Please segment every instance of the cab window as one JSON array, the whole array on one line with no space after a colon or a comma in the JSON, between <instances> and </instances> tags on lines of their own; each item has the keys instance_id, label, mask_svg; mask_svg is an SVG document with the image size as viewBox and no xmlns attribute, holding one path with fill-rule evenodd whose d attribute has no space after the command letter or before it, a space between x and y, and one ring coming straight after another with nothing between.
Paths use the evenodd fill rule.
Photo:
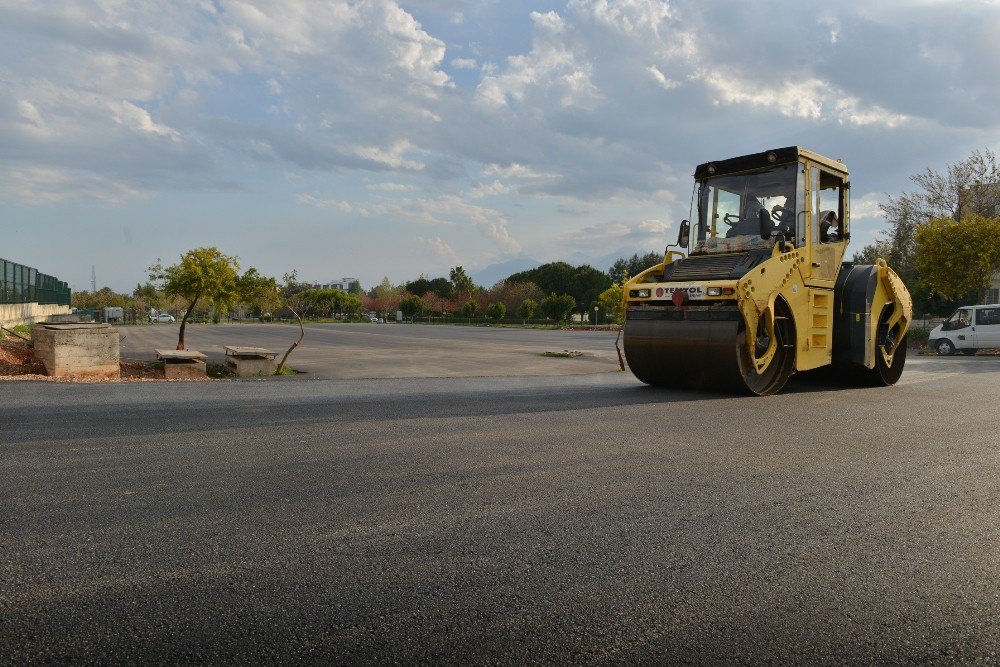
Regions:
<instances>
[{"instance_id":1,"label":"cab window","mask_svg":"<svg viewBox=\"0 0 1000 667\"><path fill-rule=\"evenodd\" d=\"M821 243L830 243L842 240L845 229L842 222L845 218L844 193L844 182L842 178L813 166L810 171L812 227L814 241Z\"/></svg>"}]
</instances>

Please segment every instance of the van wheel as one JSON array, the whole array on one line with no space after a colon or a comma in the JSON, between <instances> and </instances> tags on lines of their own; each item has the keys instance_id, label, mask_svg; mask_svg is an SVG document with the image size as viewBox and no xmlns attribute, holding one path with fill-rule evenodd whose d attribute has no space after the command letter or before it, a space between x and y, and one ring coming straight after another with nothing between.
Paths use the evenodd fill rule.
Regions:
<instances>
[{"instance_id":1,"label":"van wheel","mask_svg":"<svg viewBox=\"0 0 1000 667\"><path fill-rule=\"evenodd\" d=\"M947 339L939 339L935 345L935 348L938 354L942 356L949 356L954 354L956 349L953 343Z\"/></svg>"},{"instance_id":2,"label":"van wheel","mask_svg":"<svg viewBox=\"0 0 1000 667\"><path fill-rule=\"evenodd\" d=\"M974 349L964 349L960 351L962 352L962 354L966 356L974 356L978 350Z\"/></svg>"}]
</instances>

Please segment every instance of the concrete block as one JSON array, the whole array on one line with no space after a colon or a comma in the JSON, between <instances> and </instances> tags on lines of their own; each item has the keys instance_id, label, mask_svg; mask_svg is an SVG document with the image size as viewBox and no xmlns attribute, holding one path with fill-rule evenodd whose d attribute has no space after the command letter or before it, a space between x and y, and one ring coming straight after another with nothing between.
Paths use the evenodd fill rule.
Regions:
<instances>
[{"instance_id":1,"label":"concrete block","mask_svg":"<svg viewBox=\"0 0 1000 667\"><path fill-rule=\"evenodd\" d=\"M35 358L45 366L47 376L81 379L120 379L120 344L118 330L105 324L37 324L31 329Z\"/></svg>"},{"instance_id":2,"label":"concrete block","mask_svg":"<svg viewBox=\"0 0 1000 667\"><path fill-rule=\"evenodd\" d=\"M226 365L238 377L252 377L273 375L275 367L276 352L258 347L232 346L225 346Z\"/></svg>"},{"instance_id":3,"label":"concrete block","mask_svg":"<svg viewBox=\"0 0 1000 667\"><path fill-rule=\"evenodd\" d=\"M227 359L227 367L238 377L245 377L268 376L273 375L275 370L275 363L274 359L260 358L233 358L231 357Z\"/></svg>"},{"instance_id":4,"label":"concrete block","mask_svg":"<svg viewBox=\"0 0 1000 667\"><path fill-rule=\"evenodd\" d=\"M207 377L206 362L203 360L185 360L181 361L164 361L164 374L166 379L203 379Z\"/></svg>"}]
</instances>

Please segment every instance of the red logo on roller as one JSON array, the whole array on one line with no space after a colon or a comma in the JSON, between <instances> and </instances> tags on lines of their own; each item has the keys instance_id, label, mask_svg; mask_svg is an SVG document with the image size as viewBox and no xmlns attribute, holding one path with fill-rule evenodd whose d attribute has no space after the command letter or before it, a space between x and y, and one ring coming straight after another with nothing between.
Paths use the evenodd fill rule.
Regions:
<instances>
[{"instance_id":1,"label":"red logo on roller","mask_svg":"<svg viewBox=\"0 0 1000 667\"><path fill-rule=\"evenodd\" d=\"M655 289L655 293L656 297L662 297L664 293L664 289L662 287L658 287Z\"/></svg>"}]
</instances>

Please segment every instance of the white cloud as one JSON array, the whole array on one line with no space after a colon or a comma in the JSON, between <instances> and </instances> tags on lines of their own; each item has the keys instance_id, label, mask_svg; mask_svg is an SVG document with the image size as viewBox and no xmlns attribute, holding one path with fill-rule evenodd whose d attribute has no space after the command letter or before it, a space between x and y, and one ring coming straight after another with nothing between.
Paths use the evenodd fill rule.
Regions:
<instances>
[{"instance_id":1,"label":"white cloud","mask_svg":"<svg viewBox=\"0 0 1000 667\"><path fill-rule=\"evenodd\" d=\"M392 213L401 218L427 225L471 225L496 244L498 248L506 252L517 252L521 246L509 233L507 216L493 209L467 203L456 195L445 195L435 198L426 198L406 200L390 207Z\"/></svg>"},{"instance_id":2,"label":"white cloud","mask_svg":"<svg viewBox=\"0 0 1000 667\"><path fill-rule=\"evenodd\" d=\"M296 199L299 203L312 206L316 208L336 208L345 213L351 213L354 209L350 203L344 201L333 199L320 199L305 193L300 193L296 195Z\"/></svg>"},{"instance_id":3,"label":"white cloud","mask_svg":"<svg viewBox=\"0 0 1000 667\"><path fill-rule=\"evenodd\" d=\"M477 199L489 196L499 196L509 194L515 189L497 180L488 183L479 183L469 191L468 195L470 198Z\"/></svg>"},{"instance_id":4,"label":"white cloud","mask_svg":"<svg viewBox=\"0 0 1000 667\"><path fill-rule=\"evenodd\" d=\"M852 220L869 219L880 219L884 217L879 205L881 198L877 193L868 193L861 197L852 197L851 204L850 216Z\"/></svg>"},{"instance_id":5,"label":"white cloud","mask_svg":"<svg viewBox=\"0 0 1000 667\"><path fill-rule=\"evenodd\" d=\"M299 203L381 223L351 226L371 230L390 223L448 226L447 240L460 258L485 246L497 254L557 237L580 243L585 234L608 246L621 236L653 239L640 222L679 219L687 214L692 167L703 161L796 142L844 158L867 193L905 188L908 174L961 157L973 148L997 145L1000 64L1000 6L981 3L874 3L850 0L812 12L791 12L786 1L770 0L747 5L646 0L568 0L537 11L514 4L498 22L485 21L499 5L458 0L331 0L327 2L246 0L180 3L40 0L32 3L0 3L0 176L3 201L43 204L56 201L125 203L151 193L185 211L190 190L250 191L261 197L287 198L288 181L298 179ZM221 214L206 230L241 224ZM856 219L865 220L867 196L855 201ZM307 210L295 208L287 225L311 217ZM377 246L371 237L358 240L357 247ZM458 87L446 71L462 70ZM459 28L450 21L459 11L465 19ZM320 182L338 197L322 196ZM596 220L629 220L597 226ZM388 260L404 267L406 256Z\"/></svg>"},{"instance_id":6,"label":"white cloud","mask_svg":"<svg viewBox=\"0 0 1000 667\"><path fill-rule=\"evenodd\" d=\"M553 100L558 108L567 108L571 106L590 108L600 99L600 94L592 80L593 67L580 53L565 42L562 35L564 24L561 18L553 12L542 14L535 12L530 14L537 28L531 51L526 54L507 57L506 72L484 76L477 90L477 97L480 102L491 107L505 107L509 104L525 102L530 94L544 105Z\"/></svg>"},{"instance_id":7,"label":"white cloud","mask_svg":"<svg viewBox=\"0 0 1000 667\"><path fill-rule=\"evenodd\" d=\"M356 146L351 151L356 155L372 162L389 167L393 169L418 171L424 168L425 164L417 160L409 160L404 157L407 153L412 152L416 147L407 140L401 140L386 148L375 146Z\"/></svg>"},{"instance_id":8,"label":"white cloud","mask_svg":"<svg viewBox=\"0 0 1000 667\"><path fill-rule=\"evenodd\" d=\"M569 6L630 37L643 33L650 33L659 38L661 28L673 14L668 2L660 0L570 0Z\"/></svg>"},{"instance_id":9,"label":"white cloud","mask_svg":"<svg viewBox=\"0 0 1000 667\"><path fill-rule=\"evenodd\" d=\"M170 138L174 141L180 141L181 135L175 130L165 125L154 122L148 111L125 100L109 105L114 121L130 129Z\"/></svg>"},{"instance_id":10,"label":"white cloud","mask_svg":"<svg viewBox=\"0 0 1000 667\"><path fill-rule=\"evenodd\" d=\"M858 125L880 124L891 128L908 120L905 115L890 112L877 105L864 105L857 97L851 97L831 84L816 78L805 79L801 81L785 80L774 86L751 81L739 76L717 70L696 72L693 79L704 81L716 94L716 102L732 105L741 104L776 110L784 116L816 120L831 120Z\"/></svg>"},{"instance_id":11,"label":"white cloud","mask_svg":"<svg viewBox=\"0 0 1000 667\"><path fill-rule=\"evenodd\" d=\"M416 186L392 182L384 182L371 184L366 187L371 190L380 190L390 192L411 192L417 189Z\"/></svg>"},{"instance_id":12,"label":"white cloud","mask_svg":"<svg viewBox=\"0 0 1000 667\"><path fill-rule=\"evenodd\" d=\"M458 262L458 256L452 246L442 240L438 235L432 238L417 237L418 242L428 250L433 258L440 262Z\"/></svg>"},{"instance_id":13,"label":"white cloud","mask_svg":"<svg viewBox=\"0 0 1000 667\"><path fill-rule=\"evenodd\" d=\"M680 82L669 79L659 68L654 65L650 65L647 69L659 85L666 90L670 90L679 86Z\"/></svg>"},{"instance_id":14,"label":"white cloud","mask_svg":"<svg viewBox=\"0 0 1000 667\"><path fill-rule=\"evenodd\" d=\"M84 171L32 166L28 165L15 168L0 166L0 203L12 203L26 205L43 205L76 200L96 200L110 204L117 204L127 199L141 195L141 192L120 181Z\"/></svg>"},{"instance_id":15,"label":"white cloud","mask_svg":"<svg viewBox=\"0 0 1000 667\"><path fill-rule=\"evenodd\" d=\"M496 175L506 179L514 178L523 179L528 179L551 178L554 174L540 172L530 168L522 164L512 163L506 166L502 166L498 164L493 163L484 165L482 172L483 176L488 177Z\"/></svg>"},{"instance_id":16,"label":"white cloud","mask_svg":"<svg viewBox=\"0 0 1000 667\"><path fill-rule=\"evenodd\" d=\"M671 226L659 219L647 219L643 220L618 220L584 227L555 235L546 244L550 252L563 254L578 253L594 256L599 256L620 250L629 249L639 250L665 247L667 240L670 236Z\"/></svg>"}]
</instances>

